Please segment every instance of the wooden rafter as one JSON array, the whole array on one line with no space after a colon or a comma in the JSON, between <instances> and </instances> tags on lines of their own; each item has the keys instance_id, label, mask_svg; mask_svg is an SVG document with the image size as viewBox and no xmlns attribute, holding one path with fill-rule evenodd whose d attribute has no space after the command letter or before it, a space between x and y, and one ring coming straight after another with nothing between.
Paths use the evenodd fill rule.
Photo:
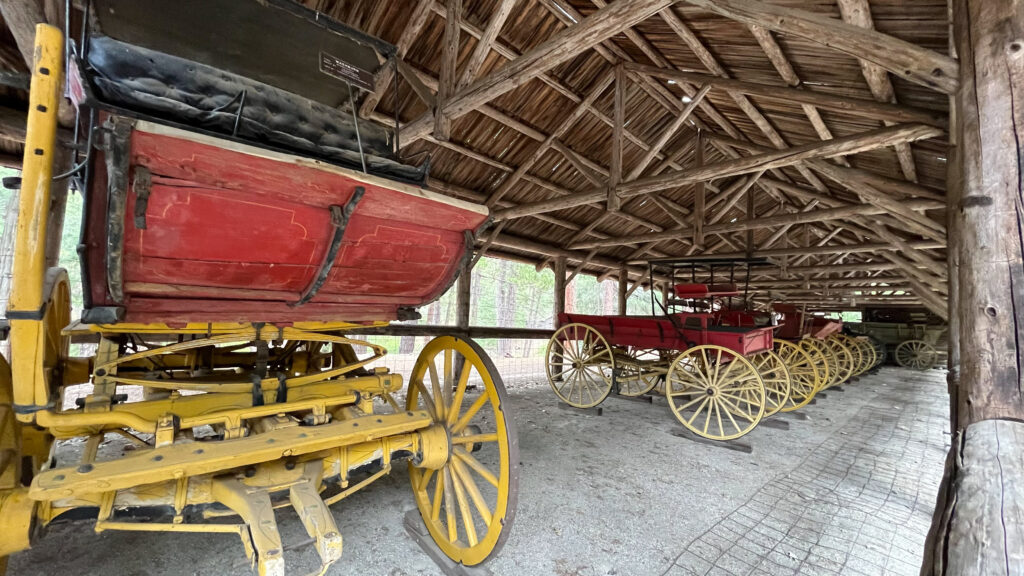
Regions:
<instances>
[{"instance_id":1,"label":"wooden rafter","mask_svg":"<svg viewBox=\"0 0 1024 576\"><path fill-rule=\"evenodd\" d=\"M527 82L537 75L575 56L578 52L588 49L606 38L623 31L673 3L673 0L621 0L590 16L578 25L564 30L495 72L458 91L438 108L439 112L453 120L481 105ZM434 119L435 112L431 111L402 129L402 142L408 144L425 136Z\"/></svg>"},{"instance_id":2,"label":"wooden rafter","mask_svg":"<svg viewBox=\"0 0 1024 576\"><path fill-rule=\"evenodd\" d=\"M761 26L781 33L795 35L874 63L888 71L912 82L949 94L954 92L958 84L959 70L956 60L885 34L801 9L774 5L755 0L685 0L690 3L729 18L751 25Z\"/></svg>"},{"instance_id":3,"label":"wooden rafter","mask_svg":"<svg viewBox=\"0 0 1024 576\"><path fill-rule=\"evenodd\" d=\"M653 176L622 184L617 193L624 198L676 187L690 183L791 165L806 160L837 155L847 155L892 145L897 142L905 142L934 137L941 134L941 130L922 125L909 125L887 128L825 142L816 143L710 164L698 169ZM573 194L552 200L520 205L515 209L498 210L495 214L495 219L509 219L597 202L606 194L604 189Z\"/></svg>"}]
</instances>

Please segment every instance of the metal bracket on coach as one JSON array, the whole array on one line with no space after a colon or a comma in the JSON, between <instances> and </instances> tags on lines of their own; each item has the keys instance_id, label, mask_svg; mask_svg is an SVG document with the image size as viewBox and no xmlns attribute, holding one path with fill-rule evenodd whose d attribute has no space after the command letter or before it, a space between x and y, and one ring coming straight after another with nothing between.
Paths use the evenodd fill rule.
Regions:
<instances>
[{"instance_id":1,"label":"metal bracket on coach","mask_svg":"<svg viewBox=\"0 0 1024 576\"><path fill-rule=\"evenodd\" d=\"M352 195L343 207L335 205L330 206L331 216L331 223L334 228L334 232L328 249L321 264L319 271L310 284L306 287L298 301L291 304L293 306L300 306L310 301L319 291L325 283L338 255L347 225L359 202L365 194L365 188L357 185Z\"/></svg>"}]
</instances>

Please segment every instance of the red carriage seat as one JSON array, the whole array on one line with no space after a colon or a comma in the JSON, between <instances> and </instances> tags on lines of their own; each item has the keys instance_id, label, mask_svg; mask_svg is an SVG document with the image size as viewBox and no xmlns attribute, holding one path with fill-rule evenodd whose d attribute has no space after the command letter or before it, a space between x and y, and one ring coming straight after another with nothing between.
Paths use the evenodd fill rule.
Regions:
<instances>
[{"instance_id":1,"label":"red carriage seat","mask_svg":"<svg viewBox=\"0 0 1024 576\"><path fill-rule=\"evenodd\" d=\"M735 283L706 284L700 283L697 284L679 284L674 286L674 292L677 298L682 299L696 299L712 297L721 297L738 296L740 293Z\"/></svg>"}]
</instances>

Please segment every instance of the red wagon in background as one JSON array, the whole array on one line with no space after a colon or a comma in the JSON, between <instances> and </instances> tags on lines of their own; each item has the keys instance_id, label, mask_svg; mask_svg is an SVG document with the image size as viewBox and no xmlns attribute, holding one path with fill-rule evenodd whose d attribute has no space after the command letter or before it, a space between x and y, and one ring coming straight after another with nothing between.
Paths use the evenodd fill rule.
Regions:
<instances>
[{"instance_id":1,"label":"red wagon in background","mask_svg":"<svg viewBox=\"0 0 1024 576\"><path fill-rule=\"evenodd\" d=\"M715 311L721 308L722 300L740 296L735 283L719 284L692 281L686 284L673 282L672 297L663 302L652 298L651 316L615 316L559 314L559 326L547 348L547 372L552 389L561 400L574 407L586 408L598 405L613 392L625 396L645 395L660 385L676 418L690 431L709 439L728 440L748 434L763 418L785 409L793 409L803 404L804 392L791 396L792 380L785 361L775 352L771 326L726 326ZM702 259L675 259L650 262L651 279L675 278L680 270L691 269L691 281L699 268L720 266L723 261ZM749 261L730 260L724 262L735 268L738 262L749 269Z\"/></svg>"},{"instance_id":2,"label":"red wagon in background","mask_svg":"<svg viewBox=\"0 0 1024 576\"><path fill-rule=\"evenodd\" d=\"M869 339L855 338L842 334L843 324L842 320L823 316L818 314L807 314L805 310L796 306L782 303L773 303L772 310L779 320L779 327L775 338L797 343L815 358L823 377L822 389L842 384L878 365L881 359Z\"/></svg>"}]
</instances>

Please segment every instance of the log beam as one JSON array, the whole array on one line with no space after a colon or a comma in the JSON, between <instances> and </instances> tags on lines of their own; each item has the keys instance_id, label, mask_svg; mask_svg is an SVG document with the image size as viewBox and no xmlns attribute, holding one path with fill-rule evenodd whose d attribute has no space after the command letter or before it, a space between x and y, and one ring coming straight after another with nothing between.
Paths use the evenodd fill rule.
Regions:
<instances>
[{"instance_id":1,"label":"log beam","mask_svg":"<svg viewBox=\"0 0 1024 576\"><path fill-rule=\"evenodd\" d=\"M767 99L806 104L859 117L887 120L898 123L920 123L945 129L948 129L948 117L942 113L870 100L834 95L802 89L737 80L693 72L688 72L631 63L626 65L628 71L663 79L709 86L731 93L760 96Z\"/></svg>"},{"instance_id":2,"label":"log beam","mask_svg":"<svg viewBox=\"0 0 1024 576\"><path fill-rule=\"evenodd\" d=\"M960 73L957 61L949 57L885 34L802 9L775 5L755 0L686 0L691 4L745 24L761 26L780 33L794 35L827 46L855 57L867 60L904 79L950 95L957 89Z\"/></svg>"},{"instance_id":3,"label":"log beam","mask_svg":"<svg viewBox=\"0 0 1024 576\"><path fill-rule=\"evenodd\" d=\"M937 128L916 124L891 127L825 142L817 142L776 151L709 164L700 169L674 172L649 177L622 184L617 193L624 198L677 187L691 183L791 165L809 159L851 154L893 145L898 142L906 142L935 137L942 133ZM514 218L569 208L601 201L607 193L603 188L551 200L521 205L514 209L499 210L494 215L497 220Z\"/></svg>"},{"instance_id":4,"label":"log beam","mask_svg":"<svg viewBox=\"0 0 1024 576\"><path fill-rule=\"evenodd\" d=\"M575 26L567 28L491 74L470 84L438 107L438 112L453 120L513 89L524 84L540 74L580 54L606 39L631 27L672 4L675 0L621 0L599 10ZM434 120L435 112L430 111L403 128L401 140L403 144L408 145L426 135Z\"/></svg>"},{"instance_id":5,"label":"log beam","mask_svg":"<svg viewBox=\"0 0 1024 576\"><path fill-rule=\"evenodd\" d=\"M723 234L761 228L845 219L857 216L885 214L887 209L871 204L849 204L832 208L802 212L781 214L774 216L711 225L705 228L706 234ZM580 250L599 247L629 245L658 240L667 240L691 237L693 229L676 229L653 233L634 235L582 242L570 245L570 249ZM930 201L915 201L912 207L924 202L922 207L939 208L940 204Z\"/></svg>"}]
</instances>

